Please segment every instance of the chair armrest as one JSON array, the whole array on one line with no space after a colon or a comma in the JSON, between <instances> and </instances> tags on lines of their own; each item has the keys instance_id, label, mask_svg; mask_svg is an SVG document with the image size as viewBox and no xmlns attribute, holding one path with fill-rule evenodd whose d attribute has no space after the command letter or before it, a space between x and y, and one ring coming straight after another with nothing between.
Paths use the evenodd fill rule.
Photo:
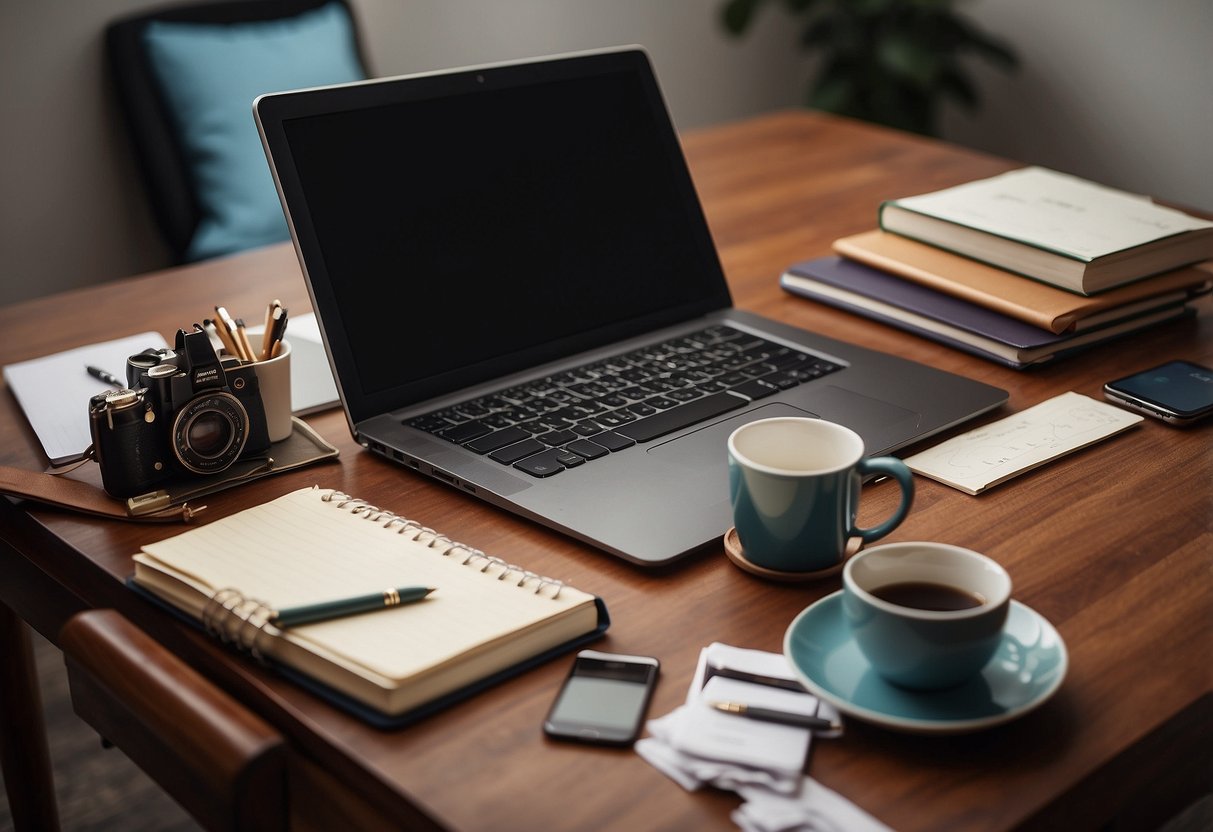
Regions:
<instances>
[{"instance_id":1,"label":"chair armrest","mask_svg":"<svg viewBox=\"0 0 1213 832\"><path fill-rule=\"evenodd\" d=\"M285 829L286 749L281 735L113 610L90 610L71 617L60 633L74 710L87 723L120 749L207 829Z\"/></svg>"}]
</instances>

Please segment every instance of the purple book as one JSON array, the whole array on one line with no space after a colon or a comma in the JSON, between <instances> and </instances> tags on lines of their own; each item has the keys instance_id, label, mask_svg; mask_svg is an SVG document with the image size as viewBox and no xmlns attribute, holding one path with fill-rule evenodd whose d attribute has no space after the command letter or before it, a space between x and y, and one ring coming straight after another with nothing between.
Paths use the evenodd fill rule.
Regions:
<instances>
[{"instance_id":1,"label":"purple book","mask_svg":"<svg viewBox=\"0 0 1213 832\"><path fill-rule=\"evenodd\" d=\"M780 280L786 291L881 321L1017 369L1044 362L1075 349L1099 343L1159 322L1179 317L1188 311L1182 301L1089 330L1059 335L988 309L836 255L793 264Z\"/></svg>"}]
</instances>

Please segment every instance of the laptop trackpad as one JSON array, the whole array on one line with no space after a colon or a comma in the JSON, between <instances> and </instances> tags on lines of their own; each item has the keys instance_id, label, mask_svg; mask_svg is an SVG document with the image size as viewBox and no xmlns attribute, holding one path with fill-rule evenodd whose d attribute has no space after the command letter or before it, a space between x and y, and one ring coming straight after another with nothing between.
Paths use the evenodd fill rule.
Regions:
<instances>
[{"instance_id":1,"label":"laptop trackpad","mask_svg":"<svg viewBox=\"0 0 1213 832\"><path fill-rule=\"evenodd\" d=\"M720 467L727 456L727 440L732 431L743 424L765 418L793 416L816 417L814 413L782 403L771 403L706 426L686 435L649 448L647 453L659 456L663 460L694 468Z\"/></svg>"}]
</instances>

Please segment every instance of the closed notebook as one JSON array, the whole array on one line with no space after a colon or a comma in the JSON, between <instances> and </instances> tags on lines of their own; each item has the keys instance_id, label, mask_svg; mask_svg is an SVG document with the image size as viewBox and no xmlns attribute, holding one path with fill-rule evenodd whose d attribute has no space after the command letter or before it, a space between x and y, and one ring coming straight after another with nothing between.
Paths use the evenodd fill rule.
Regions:
<instances>
[{"instance_id":1,"label":"closed notebook","mask_svg":"<svg viewBox=\"0 0 1213 832\"><path fill-rule=\"evenodd\" d=\"M433 530L337 492L308 488L147 546L135 557L134 584L174 606L224 640L297 672L383 716L396 717L428 713L436 703L446 703L595 636L609 626L604 604L591 595L456 542ZM272 610L319 603L407 586L435 587L426 600L283 630L267 622Z\"/></svg>"},{"instance_id":2,"label":"closed notebook","mask_svg":"<svg viewBox=\"0 0 1213 832\"><path fill-rule=\"evenodd\" d=\"M963 300L835 255L794 264L780 280L785 290L892 325L1017 369L1051 360L1068 353L1189 313L1182 301L1099 328L1067 335L1058 335Z\"/></svg>"},{"instance_id":3,"label":"closed notebook","mask_svg":"<svg viewBox=\"0 0 1213 832\"><path fill-rule=\"evenodd\" d=\"M1151 309L1175 303L1208 291L1213 280L1213 273L1208 265L1185 267L1087 297L1059 289L899 235L875 230L839 239L832 246L838 254L1058 334L1098 326Z\"/></svg>"}]
</instances>

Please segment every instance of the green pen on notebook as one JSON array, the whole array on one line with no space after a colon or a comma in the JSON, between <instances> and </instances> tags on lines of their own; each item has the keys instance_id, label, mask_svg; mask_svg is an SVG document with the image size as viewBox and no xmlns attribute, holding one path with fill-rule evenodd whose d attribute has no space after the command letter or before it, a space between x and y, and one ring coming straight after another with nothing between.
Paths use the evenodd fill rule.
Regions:
<instances>
[{"instance_id":1,"label":"green pen on notebook","mask_svg":"<svg viewBox=\"0 0 1213 832\"><path fill-rule=\"evenodd\" d=\"M413 586L388 589L378 593L374 593L348 598L279 609L269 621L281 628L285 628L379 610L414 602L423 599L436 590L432 587Z\"/></svg>"}]
</instances>

